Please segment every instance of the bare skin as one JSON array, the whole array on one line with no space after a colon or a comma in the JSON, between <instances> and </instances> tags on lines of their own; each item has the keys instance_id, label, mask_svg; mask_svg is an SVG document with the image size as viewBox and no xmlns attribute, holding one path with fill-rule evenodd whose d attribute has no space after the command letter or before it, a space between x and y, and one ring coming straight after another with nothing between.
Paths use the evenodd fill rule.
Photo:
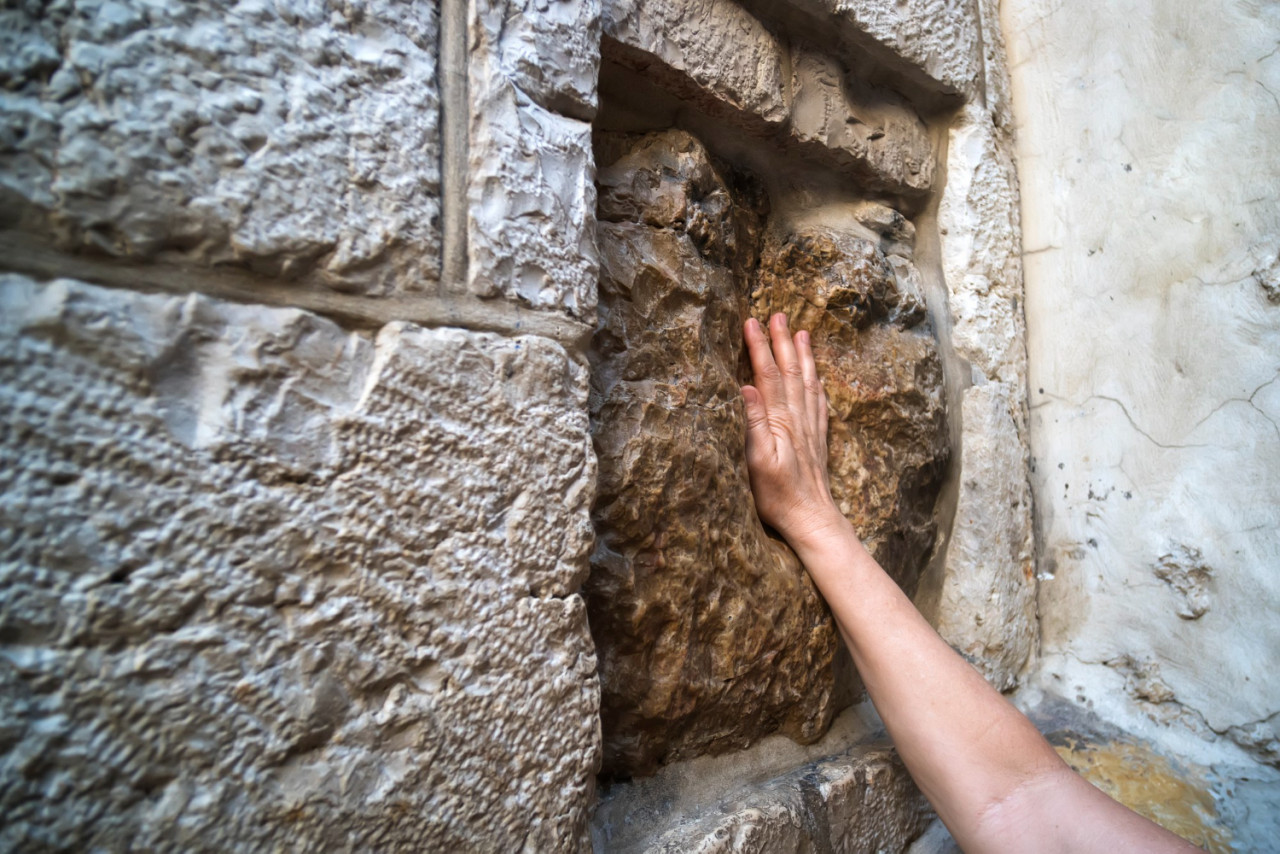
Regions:
<instances>
[{"instance_id":1,"label":"bare skin","mask_svg":"<svg viewBox=\"0 0 1280 854\"><path fill-rule=\"evenodd\" d=\"M1031 723L942 640L865 549L831 497L827 474L827 400L817 373L807 332L790 333L785 315L772 316L768 340L757 320L749 320L744 327L755 383L742 388L747 414L747 461L758 512L794 548L830 608L870 696L910 773L965 852L1163 852L1200 850L1111 799L1073 772Z\"/></svg>"}]
</instances>

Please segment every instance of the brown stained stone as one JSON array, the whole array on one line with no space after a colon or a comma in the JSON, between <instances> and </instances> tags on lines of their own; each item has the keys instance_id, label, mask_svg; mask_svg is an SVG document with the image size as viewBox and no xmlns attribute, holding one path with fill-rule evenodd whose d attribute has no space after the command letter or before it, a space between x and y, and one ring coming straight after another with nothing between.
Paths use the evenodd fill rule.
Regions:
<instances>
[{"instance_id":1,"label":"brown stained stone","mask_svg":"<svg viewBox=\"0 0 1280 854\"><path fill-rule=\"evenodd\" d=\"M890 266L872 243L822 234L786 240L766 236L767 199L752 181L716 164L697 139L679 130L639 137L599 135L600 316L592 347L591 418L600 471L594 518L598 538L586 595L601 671L605 774L615 776L647 774L663 763L743 747L774 731L808 743L824 733L837 707L833 666L837 636L828 611L792 551L762 527L754 508L744 461L744 415L738 387L746 377L740 324L748 315L786 308L811 330L833 403L832 442L833 486L863 536L900 581L911 582L934 537L931 517L942 455L940 369L933 344L916 305L899 299Z\"/></svg>"},{"instance_id":2,"label":"brown stained stone","mask_svg":"<svg viewBox=\"0 0 1280 854\"><path fill-rule=\"evenodd\" d=\"M751 313L762 320L780 310L792 318L792 328L810 330L816 359L831 407L829 443L832 494L874 557L906 591L912 592L935 538L934 504L948 453L944 423L941 364L932 330L924 323L925 309L917 295L899 288L891 264L871 241L830 229L812 228L781 238L770 233L764 244Z\"/></svg>"}]
</instances>

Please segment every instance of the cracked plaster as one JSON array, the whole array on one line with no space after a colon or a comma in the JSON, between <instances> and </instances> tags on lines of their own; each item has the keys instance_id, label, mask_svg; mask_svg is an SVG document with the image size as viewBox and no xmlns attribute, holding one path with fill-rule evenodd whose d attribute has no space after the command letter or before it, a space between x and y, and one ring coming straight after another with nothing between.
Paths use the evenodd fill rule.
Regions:
<instances>
[{"instance_id":1,"label":"cracked plaster","mask_svg":"<svg viewBox=\"0 0 1280 854\"><path fill-rule=\"evenodd\" d=\"M1232 1L1209 17L1194 5L1124 2L1081 12L1017 0L1002 6L1011 62L1025 241L1031 430L1041 545L1042 680L1179 749L1241 762L1236 745L1258 760L1275 764L1275 715L1280 706L1280 685L1271 677L1280 643L1280 575L1280 453L1278 449L1280 316L1270 287L1280 235L1280 205L1258 185L1280 173L1280 113L1271 92L1280 89L1280 8Z\"/></svg>"}]
</instances>

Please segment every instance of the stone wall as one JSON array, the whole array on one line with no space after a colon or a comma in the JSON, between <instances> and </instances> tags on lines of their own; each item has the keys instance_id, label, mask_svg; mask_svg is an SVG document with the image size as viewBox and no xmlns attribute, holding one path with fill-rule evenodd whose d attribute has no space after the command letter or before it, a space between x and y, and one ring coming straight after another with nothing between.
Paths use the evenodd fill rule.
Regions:
<instances>
[{"instance_id":1,"label":"stone wall","mask_svg":"<svg viewBox=\"0 0 1280 854\"><path fill-rule=\"evenodd\" d=\"M31 1L0 10L0 383L5 404L0 539L0 798L5 848L309 848L582 850L589 847L903 850L928 822L927 806L887 748L825 609L792 553L756 519L741 460L742 319L784 309L812 333L834 408L831 459L836 496L871 548L951 642L1002 689L1018 684L1036 646L1018 219L1003 52L992 2L583 0L412 3Z\"/></svg>"},{"instance_id":2,"label":"stone wall","mask_svg":"<svg viewBox=\"0 0 1280 854\"><path fill-rule=\"evenodd\" d=\"M4 9L0 162L3 257L0 376L3 387L0 626L2 848L16 850L442 850L583 849L600 758L598 669L580 591L593 538L589 515L597 471L588 433L588 368L580 349L595 307L594 194L589 146L599 22L591 3L539 4L522 18L518 4L408 3L128 2L13 3Z\"/></svg>"},{"instance_id":3,"label":"stone wall","mask_svg":"<svg viewBox=\"0 0 1280 854\"><path fill-rule=\"evenodd\" d=\"M1280 314L1275 301L1280 214L1275 188L1280 170L1280 53L1280 10L1273 4L1223 3L1208 16L1195 4L1113 3L1079 15L1016 0L1004 4L1013 63L1026 245L1034 488L1040 524L1044 661L1039 682L1178 755L1268 781L1268 803L1252 805L1262 851L1275 847L1276 777L1251 761L1280 766L1280 685L1273 675L1280 645L1277 510L1279 504Z\"/></svg>"}]
</instances>

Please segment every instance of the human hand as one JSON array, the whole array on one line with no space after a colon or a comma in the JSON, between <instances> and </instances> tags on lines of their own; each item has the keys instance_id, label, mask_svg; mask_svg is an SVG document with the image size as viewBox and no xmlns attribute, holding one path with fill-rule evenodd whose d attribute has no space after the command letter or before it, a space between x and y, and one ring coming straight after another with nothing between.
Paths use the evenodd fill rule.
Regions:
<instances>
[{"instance_id":1,"label":"human hand","mask_svg":"<svg viewBox=\"0 0 1280 854\"><path fill-rule=\"evenodd\" d=\"M827 468L828 409L826 396L817 374L809 336L805 330L791 336L786 315L778 313L769 320L772 351L759 322L749 318L743 328L754 376L754 385L743 385L742 391L746 407L746 456L752 489L760 518L780 532L795 548L829 528L836 520L843 521L830 493Z\"/></svg>"}]
</instances>

